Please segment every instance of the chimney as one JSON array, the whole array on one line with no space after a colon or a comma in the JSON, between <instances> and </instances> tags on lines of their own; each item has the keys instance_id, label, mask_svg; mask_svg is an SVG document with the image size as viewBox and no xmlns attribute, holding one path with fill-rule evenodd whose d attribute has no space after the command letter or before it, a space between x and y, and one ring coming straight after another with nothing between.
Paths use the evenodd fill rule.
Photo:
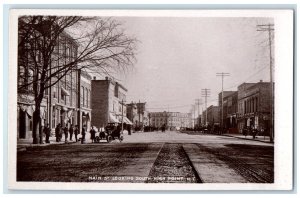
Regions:
<instances>
[{"instance_id":1,"label":"chimney","mask_svg":"<svg viewBox=\"0 0 300 198\"><path fill-rule=\"evenodd\" d=\"M93 80L96 80L96 76L95 77L94 75Z\"/></svg>"},{"instance_id":2,"label":"chimney","mask_svg":"<svg viewBox=\"0 0 300 198\"><path fill-rule=\"evenodd\" d=\"M264 81L262 80L260 80L260 83Z\"/></svg>"},{"instance_id":3,"label":"chimney","mask_svg":"<svg viewBox=\"0 0 300 198\"><path fill-rule=\"evenodd\" d=\"M106 75L105 80L109 80L107 76Z\"/></svg>"}]
</instances>

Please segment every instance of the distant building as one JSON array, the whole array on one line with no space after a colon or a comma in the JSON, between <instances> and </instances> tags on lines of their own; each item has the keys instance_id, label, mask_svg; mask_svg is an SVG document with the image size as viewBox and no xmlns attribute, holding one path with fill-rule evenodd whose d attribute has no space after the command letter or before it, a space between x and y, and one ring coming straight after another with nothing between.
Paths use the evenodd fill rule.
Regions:
<instances>
[{"instance_id":1,"label":"distant building","mask_svg":"<svg viewBox=\"0 0 300 198\"><path fill-rule=\"evenodd\" d=\"M182 127L187 128L191 128L192 126L192 117L191 113L170 112L163 111L165 112L150 112L149 114L150 120L150 124L151 126L161 128L164 124L168 129L173 130L178 129Z\"/></svg>"},{"instance_id":2,"label":"distant building","mask_svg":"<svg viewBox=\"0 0 300 198\"><path fill-rule=\"evenodd\" d=\"M127 117L133 124L138 123L138 112L136 103L132 102L132 103L127 104L126 110L127 109L126 113Z\"/></svg>"},{"instance_id":3,"label":"distant building","mask_svg":"<svg viewBox=\"0 0 300 198\"><path fill-rule=\"evenodd\" d=\"M238 92L236 91L224 91L223 97L223 107L222 105L222 93L219 93L219 107L220 111L219 114L220 120L219 122L223 124L223 126L227 132L232 133L236 133L238 132L237 125L238 99ZM222 106L223 108L223 116L222 114L222 110L221 112Z\"/></svg>"},{"instance_id":4,"label":"distant building","mask_svg":"<svg viewBox=\"0 0 300 198\"><path fill-rule=\"evenodd\" d=\"M219 125L219 108L218 106L214 106L212 105L208 107L207 110L207 124L211 126Z\"/></svg>"},{"instance_id":5,"label":"distant building","mask_svg":"<svg viewBox=\"0 0 300 198\"><path fill-rule=\"evenodd\" d=\"M146 102L138 102L137 104L136 102L137 108L138 124L136 124L140 127L148 126L149 125L149 121L147 109L147 105Z\"/></svg>"},{"instance_id":6,"label":"distant building","mask_svg":"<svg viewBox=\"0 0 300 198\"><path fill-rule=\"evenodd\" d=\"M257 83L244 83L238 86L238 113L237 118L239 134L240 132L241 134L244 127L249 127L260 130L264 130L268 134L269 134L271 119L270 115L271 105L272 101L273 103L273 98L271 98L271 92L270 88L271 84L268 82L263 82L261 81Z\"/></svg>"},{"instance_id":7,"label":"distant building","mask_svg":"<svg viewBox=\"0 0 300 198\"><path fill-rule=\"evenodd\" d=\"M106 77L106 80L95 80L97 79L92 80L92 125L97 127L95 128L100 128L104 127L109 123L121 123L122 121L126 124L133 124L126 116L127 115L126 110L126 103L125 105L127 89L122 85Z\"/></svg>"}]
</instances>

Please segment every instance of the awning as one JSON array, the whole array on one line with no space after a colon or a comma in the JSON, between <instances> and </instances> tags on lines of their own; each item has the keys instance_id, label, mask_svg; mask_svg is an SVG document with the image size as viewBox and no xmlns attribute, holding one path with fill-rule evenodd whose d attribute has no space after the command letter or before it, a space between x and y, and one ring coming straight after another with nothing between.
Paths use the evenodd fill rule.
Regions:
<instances>
[{"instance_id":1,"label":"awning","mask_svg":"<svg viewBox=\"0 0 300 198\"><path fill-rule=\"evenodd\" d=\"M70 96L70 94L65 88L61 87L61 90L64 95L69 96Z\"/></svg>"},{"instance_id":2,"label":"awning","mask_svg":"<svg viewBox=\"0 0 300 198\"><path fill-rule=\"evenodd\" d=\"M21 111L26 112L28 108L29 106L30 108L30 106L22 104L19 104L19 107Z\"/></svg>"},{"instance_id":3,"label":"awning","mask_svg":"<svg viewBox=\"0 0 300 198\"><path fill-rule=\"evenodd\" d=\"M64 106L61 106L61 110L65 111L66 113L68 110L68 108Z\"/></svg>"},{"instance_id":4,"label":"awning","mask_svg":"<svg viewBox=\"0 0 300 198\"><path fill-rule=\"evenodd\" d=\"M29 117L32 117L33 115L34 109L35 111L35 106L31 106L27 108L26 112Z\"/></svg>"},{"instance_id":5,"label":"awning","mask_svg":"<svg viewBox=\"0 0 300 198\"><path fill-rule=\"evenodd\" d=\"M67 116L69 118L71 118L73 114L73 110L72 109L68 111Z\"/></svg>"},{"instance_id":6,"label":"awning","mask_svg":"<svg viewBox=\"0 0 300 198\"><path fill-rule=\"evenodd\" d=\"M111 113L109 113L109 123L119 123L118 119Z\"/></svg>"},{"instance_id":7,"label":"awning","mask_svg":"<svg viewBox=\"0 0 300 198\"><path fill-rule=\"evenodd\" d=\"M134 125L133 124L127 117L123 117L123 122L130 125Z\"/></svg>"},{"instance_id":8,"label":"awning","mask_svg":"<svg viewBox=\"0 0 300 198\"><path fill-rule=\"evenodd\" d=\"M90 120L90 113L85 111L82 111L82 116L86 117L87 120Z\"/></svg>"}]
</instances>

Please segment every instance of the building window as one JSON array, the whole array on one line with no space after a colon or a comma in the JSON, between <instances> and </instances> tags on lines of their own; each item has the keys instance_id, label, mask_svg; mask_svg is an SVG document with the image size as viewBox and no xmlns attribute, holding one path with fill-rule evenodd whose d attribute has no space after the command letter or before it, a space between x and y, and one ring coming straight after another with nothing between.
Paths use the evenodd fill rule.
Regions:
<instances>
[{"instance_id":1,"label":"building window","mask_svg":"<svg viewBox=\"0 0 300 198\"><path fill-rule=\"evenodd\" d=\"M256 109L256 113L258 110L258 97L256 97L255 100L256 101L255 103Z\"/></svg>"},{"instance_id":2,"label":"building window","mask_svg":"<svg viewBox=\"0 0 300 198\"><path fill-rule=\"evenodd\" d=\"M89 109L90 105L90 90L87 90L87 106Z\"/></svg>"},{"instance_id":3,"label":"building window","mask_svg":"<svg viewBox=\"0 0 300 198\"><path fill-rule=\"evenodd\" d=\"M64 100L65 96L63 92L61 90L60 94L61 92L61 100L65 101Z\"/></svg>"},{"instance_id":4,"label":"building window","mask_svg":"<svg viewBox=\"0 0 300 198\"><path fill-rule=\"evenodd\" d=\"M19 83L17 84L22 85L26 84L25 83L25 70L24 66L19 66Z\"/></svg>"},{"instance_id":5,"label":"building window","mask_svg":"<svg viewBox=\"0 0 300 198\"><path fill-rule=\"evenodd\" d=\"M82 85L81 89L80 98L80 104L83 108L84 104L84 88Z\"/></svg>"},{"instance_id":6,"label":"building window","mask_svg":"<svg viewBox=\"0 0 300 198\"><path fill-rule=\"evenodd\" d=\"M89 89L85 88L85 107L89 106L88 105L88 90Z\"/></svg>"},{"instance_id":7,"label":"building window","mask_svg":"<svg viewBox=\"0 0 300 198\"><path fill-rule=\"evenodd\" d=\"M53 107L52 114L52 128L55 128L56 124L56 111L55 107Z\"/></svg>"}]
</instances>

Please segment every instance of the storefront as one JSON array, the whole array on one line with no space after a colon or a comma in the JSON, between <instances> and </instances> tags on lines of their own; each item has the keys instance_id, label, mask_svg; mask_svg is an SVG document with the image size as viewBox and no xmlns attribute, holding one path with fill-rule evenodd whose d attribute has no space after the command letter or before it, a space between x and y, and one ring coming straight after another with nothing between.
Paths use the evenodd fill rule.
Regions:
<instances>
[{"instance_id":1,"label":"storefront","mask_svg":"<svg viewBox=\"0 0 300 198\"><path fill-rule=\"evenodd\" d=\"M35 111L35 107L33 103L26 103L18 102L18 116L17 127L18 131L17 138L19 139L23 139L32 138L33 122L33 112ZM47 113L46 104L45 106L44 102L40 108L40 125L43 126L44 126L47 121Z\"/></svg>"}]
</instances>

